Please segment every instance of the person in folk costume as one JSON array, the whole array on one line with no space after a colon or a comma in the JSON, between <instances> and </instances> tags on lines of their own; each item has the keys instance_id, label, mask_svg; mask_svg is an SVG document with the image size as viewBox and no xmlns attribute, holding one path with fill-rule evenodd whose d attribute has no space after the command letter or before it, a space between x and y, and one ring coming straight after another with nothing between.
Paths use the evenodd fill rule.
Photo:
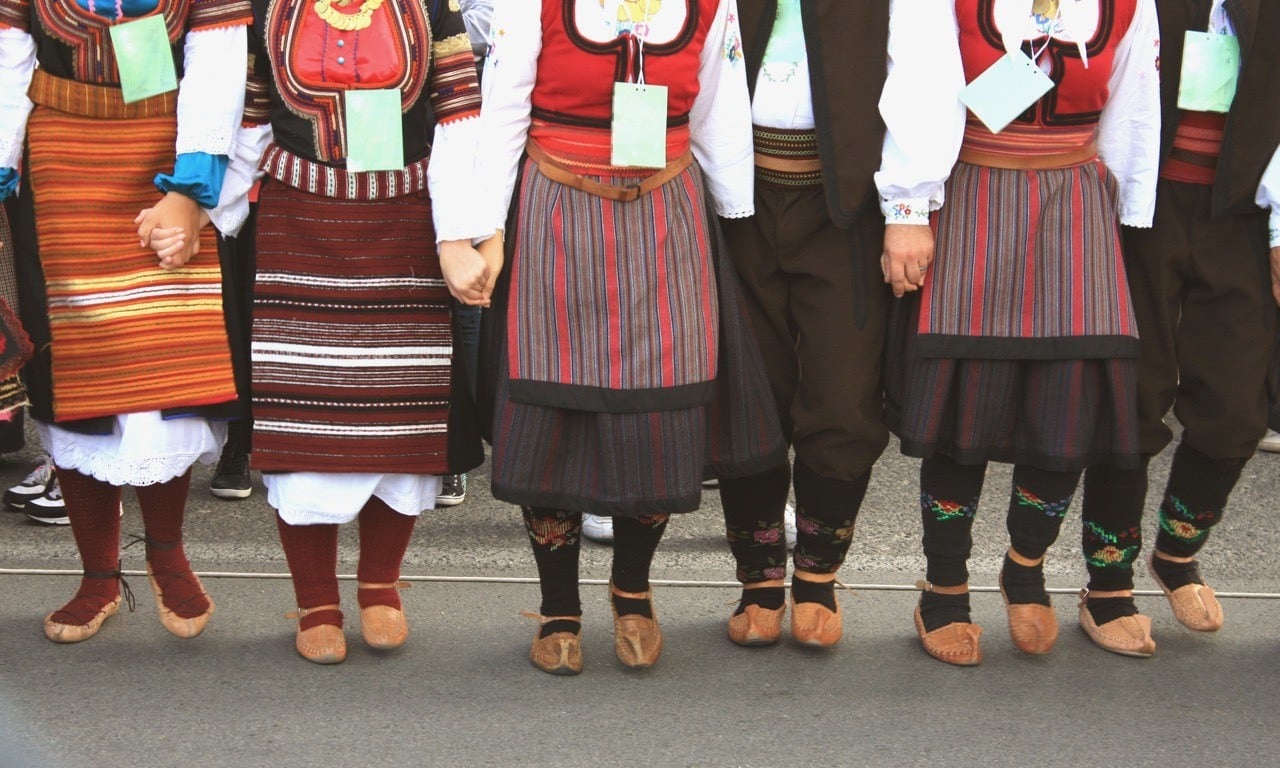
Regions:
<instances>
[{"instance_id":1,"label":"person in folk costume","mask_svg":"<svg viewBox=\"0 0 1280 768\"><path fill-rule=\"evenodd\" d=\"M1229 496L1266 428L1268 404L1265 384L1276 327L1275 302L1280 302L1280 60L1280 2L1264 0L1157 0L1162 42L1162 133L1160 174L1153 229L1125 228L1125 261L1141 339L1138 374L1138 450L1142 460L1137 468L1095 467L1085 472L1085 510L1112 510L1134 520L1141 516L1147 491L1147 462L1172 441L1172 431L1162 420L1171 407L1183 429L1158 511L1158 529L1149 566L1179 622L1195 631L1216 631L1223 623L1222 607L1201 575L1195 557L1222 515Z\"/></svg>"},{"instance_id":2,"label":"person in folk costume","mask_svg":"<svg viewBox=\"0 0 1280 768\"><path fill-rule=\"evenodd\" d=\"M933 256L929 212L941 206L943 183L953 164L958 141L937 141L933 125L954 118L952 104L961 84L953 30L915 29L915 18L952 14L947 0L911 4L889 0L861 3L742 0L740 8L748 79L752 87L756 169L755 216L723 222L729 249L743 283L780 418L795 450L794 475L786 463L749 477L721 479L720 491L729 539L744 590L727 628L731 641L746 646L770 645L780 638L785 609L786 548L783 516L789 485L794 480L798 516L791 632L797 643L832 647L842 636L842 613L834 595L834 580L848 550L873 466L889 439L882 417L881 358L892 295L917 288L904 275ZM911 115L886 129L877 107L887 76L910 80L919 102ZM896 272L882 282L881 254ZM950 50L955 61L937 58Z\"/></svg>"},{"instance_id":3,"label":"person in folk costume","mask_svg":"<svg viewBox=\"0 0 1280 768\"><path fill-rule=\"evenodd\" d=\"M363 640L373 649L392 650L407 641L408 627L398 592L399 571L419 513L434 506L443 473L470 469L483 459L461 366L453 366L449 293L470 304L486 304L492 287L486 261L471 245L462 210L475 203L466 186L472 173L479 101L474 59L461 17L454 2L411 0L315 3L298 0L255 0L250 48L254 75L267 95L264 125L247 119L228 178L235 211L219 229L233 236L248 215L248 191L261 175L255 238L256 262L251 351L254 466L262 471L292 577L299 611L295 648L307 661L339 664L347 654L336 574L339 524L357 520L361 532L357 590Z\"/></svg>"},{"instance_id":4,"label":"person in folk costume","mask_svg":"<svg viewBox=\"0 0 1280 768\"><path fill-rule=\"evenodd\" d=\"M144 519L147 569L162 625L178 637L196 637L215 609L184 555L182 526L192 463L215 460L226 430L217 422L235 395L219 291L220 276L212 231L196 232L217 202L242 104L249 3L224 0L140 0L107 4L70 0L5 0L0 7L0 93L19 102L0 113L0 165L10 180L21 162L24 189L12 208L23 321L39 352L25 370L38 432L55 463L85 574L74 598L45 619L44 634L54 642L77 642L93 636L121 604L119 549L121 487L134 486ZM183 229L184 245L159 260L148 245L155 227Z\"/></svg>"},{"instance_id":5,"label":"person in folk costume","mask_svg":"<svg viewBox=\"0 0 1280 768\"><path fill-rule=\"evenodd\" d=\"M583 512L613 516L615 539L610 588L616 655L629 668L647 668L658 660L663 644L649 585L650 564L670 515L697 509L704 468L710 464L722 478L753 473L783 462L785 453L757 350L751 342L734 275L714 246L719 231L714 216L743 217L753 213L750 111L734 0L667 0L637 9L599 0L498 0L493 11L493 48L485 68L481 175L494 191L487 223L500 230L518 188L508 239L511 257L491 322L503 334L496 364L492 489L496 498L520 505L538 568L543 603L529 658L537 668L553 674L576 674L582 667L578 566Z\"/></svg>"},{"instance_id":6,"label":"person in folk costume","mask_svg":"<svg viewBox=\"0 0 1280 768\"><path fill-rule=\"evenodd\" d=\"M921 456L921 506L927 574L914 622L926 653L959 666L981 663L980 628L970 620L967 567L972 522L989 460L1014 464L1007 518L1010 543L999 577L1014 646L1031 655L1050 652L1059 628L1044 585L1043 560L1059 529L1085 467L1097 464L1134 467L1138 452L1135 393L1138 334L1121 256L1119 224L1149 228L1153 216L1159 136L1158 29L1153 0L954 0L955 18L936 21L956 25L967 86L960 98L969 108L959 160L946 185L946 204L937 219L936 259L927 280L891 322L886 414L907 455ZM1082 532L1090 585L1078 608L1081 625L1096 644L1118 652L1149 656L1154 650L1147 617L1139 616L1131 596L1139 514L1086 507Z\"/></svg>"},{"instance_id":7,"label":"person in folk costume","mask_svg":"<svg viewBox=\"0 0 1280 768\"><path fill-rule=\"evenodd\" d=\"M20 372L25 362L34 354L34 348L15 311L15 307L19 306L12 240L7 213L4 206L0 206L0 451L19 450L23 445L23 408L30 403L20 377ZM16 174L11 179L0 170L0 186L16 185ZM11 440L17 445L7 444Z\"/></svg>"}]
</instances>

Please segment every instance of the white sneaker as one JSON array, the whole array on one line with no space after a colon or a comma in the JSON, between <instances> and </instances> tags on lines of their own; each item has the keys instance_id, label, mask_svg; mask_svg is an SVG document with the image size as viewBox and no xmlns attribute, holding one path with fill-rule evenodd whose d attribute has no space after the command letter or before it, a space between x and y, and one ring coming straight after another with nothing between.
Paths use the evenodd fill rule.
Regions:
<instances>
[{"instance_id":1,"label":"white sneaker","mask_svg":"<svg viewBox=\"0 0 1280 768\"><path fill-rule=\"evenodd\" d=\"M24 511L25 516L32 521L48 525L69 525L70 521L66 511L65 504L56 475L44 495L30 500L25 506Z\"/></svg>"},{"instance_id":2,"label":"white sneaker","mask_svg":"<svg viewBox=\"0 0 1280 768\"><path fill-rule=\"evenodd\" d=\"M582 535L592 541L604 544L611 544L614 540L612 518L608 516L599 516L584 512L582 524Z\"/></svg>"},{"instance_id":3,"label":"white sneaker","mask_svg":"<svg viewBox=\"0 0 1280 768\"><path fill-rule=\"evenodd\" d=\"M1268 428L1266 435L1259 441L1258 449L1267 452L1276 453L1280 453L1280 432Z\"/></svg>"},{"instance_id":4,"label":"white sneaker","mask_svg":"<svg viewBox=\"0 0 1280 768\"><path fill-rule=\"evenodd\" d=\"M784 510L784 534L788 552L795 549L797 538L796 507L792 502L787 501Z\"/></svg>"},{"instance_id":5,"label":"white sneaker","mask_svg":"<svg viewBox=\"0 0 1280 768\"><path fill-rule=\"evenodd\" d=\"M56 480L54 466L51 459L45 455L32 471L18 484L6 490L3 494L3 503L13 511L22 511L34 499L42 497Z\"/></svg>"}]
</instances>

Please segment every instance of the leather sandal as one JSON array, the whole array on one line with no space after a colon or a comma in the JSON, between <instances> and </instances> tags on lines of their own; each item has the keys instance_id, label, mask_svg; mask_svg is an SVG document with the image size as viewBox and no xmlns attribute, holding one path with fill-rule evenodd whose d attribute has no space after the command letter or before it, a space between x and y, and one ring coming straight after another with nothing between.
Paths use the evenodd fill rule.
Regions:
<instances>
[{"instance_id":1,"label":"leather sandal","mask_svg":"<svg viewBox=\"0 0 1280 768\"><path fill-rule=\"evenodd\" d=\"M117 594L112 600L107 603L85 624L66 624L53 619L62 609L46 616L43 623L43 630L47 639L53 642L63 644L77 643L87 640L98 633L105 621L118 613L122 601L127 600L128 607L132 612L134 605L134 597L127 583L118 570L101 572L85 571L82 578L91 579L108 579L119 580L121 594Z\"/></svg>"},{"instance_id":2,"label":"leather sandal","mask_svg":"<svg viewBox=\"0 0 1280 768\"><path fill-rule=\"evenodd\" d=\"M1000 592L1006 608L1010 636L1017 648L1025 653L1036 655L1048 654L1054 646L1059 634L1059 625L1053 607L1037 603L1010 603L1003 584L1003 568L999 579L1000 585Z\"/></svg>"},{"instance_id":3,"label":"leather sandal","mask_svg":"<svg viewBox=\"0 0 1280 768\"><path fill-rule=\"evenodd\" d=\"M795 602L794 581L810 581L793 574L791 601L792 610L791 625L792 638L798 644L815 648L831 648L841 641L843 629L843 620L842 609L837 597L835 611L818 602ZM833 578L832 583L839 582Z\"/></svg>"},{"instance_id":4,"label":"leather sandal","mask_svg":"<svg viewBox=\"0 0 1280 768\"><path fill-rule=\"evenodd\" d=\"M1121 617L1100 625L1096 624L1087 606L1087 599L1090 593L1087 588L1080 590L1079 619L1081 628L1093 643L1105 650L1122 655L1143 658L1151 657L1155 652L1156 644L1150 634L1151 622L1150 617L1140 614Z\"/></svg>"},{"instance_id":5,"label":"leather sandal","mask_svg":"<svg viewBox=\"0 0 1280 768\"><path fill-rule=\"evenodd\" d=\"M785 600L782 605L775 609L770 609L760 605L748 604L739 612L732 614L728 622L727 631L730 641L742 647L762 647L776 644L781 638L783 618L786 612ZM768 588L782 588L784 583L780 580L744 585L743 594L753 589Z\"/></svg>"},{"instance_id":6,"label":"leather sandal","mask_svg":"<svg viewBox=\"0 0 1280 768\"><path fill-rule=\"evenodd\" d=\"M1169 589L1156 571L1154 563L1157 555L1153 554L1148 563L1150 573L1165 595L1176 619L1183 625L1189 629L1202 632L1214 632L1221 628L1224 621L1223 610L1214 590L1203 583L1190 583L1173 590Z\"/></svg>"},{"instance_id":7,"label":"leather sandal","mask_svg":"<svg viewBox=\"0 0 1280 768\"><path fill-rule=\"evenodd\" d=\"M652 589L639 593L627 593L619 590L609 581L610 603L614 618L614 644L616 657L626 666L635 669L647 669L655 664L663 650L663 639L652 603ZM612 596L649 602L651 617L646 617L639 614L627 614L619 615Z\"/></svg>"},{"instance_id":8,"label":"leather sandal","mask_svg":"<svg viewBox=\"0 0 1280 768\"><path fill-rule=\"evenodd\" d=\"M324 665L341 663L345 660L347 652L344 633L342 627L332 624L319 624L304 630L301 626L301 619L311 614L324 611L331 611L341 616L340 606L334 604L302 609L290 614L289 618L296 618L300 621L295 640L295 648L302 657L311 662Z\"/></svg>"},{"instance_id":9,"label":"leather sandal","mask_svg":"<svg viewBox=\"0 0 1280 768\"><path fill-rule=\"evenodd\" d=\"M581 645L581 616L544 616L530 612L523 612L523 616L539 621L529 653L529 659L535 667L547 673L560 676L578 675L582 670L583 664ZM541 638L542 628L552 621L572 621L578 624L578 632L559 631Z\"/></svg>"},{"instance_id":10,"label":"leather sandal","mask_svg":"<svg viewBox=\"0 0 1280 768\"><path fill-rule=\"evenodd\" d=\"M178 615L166 606L163 600L163 591L149 561L146 564L146 570L155 601L160 622L165 629L179 638L188 639L196 637L204 631L215 609L215 605L204 589L198 577L192 571L185 574L166 574L170 578L182 578L192 580L200 592L209 603L208 609L203 613L191 618L185 618Z\"/></svg>"},{"instance_id":11,"label":"leather sandal","mask_svg":"<svg viewBox=\"0 0 1280 768\"><path fill-rule=\"evenodd\" d=\"M409 632L406 616L402 609L386 605L373 605L360 608L361 631L364 642L370 647L379 650L392 650L400 647L406 642ZM358 589L399 589L406 585L399 582L388 584L370 584L358 582Z\"/></svg>"}]
</instances>

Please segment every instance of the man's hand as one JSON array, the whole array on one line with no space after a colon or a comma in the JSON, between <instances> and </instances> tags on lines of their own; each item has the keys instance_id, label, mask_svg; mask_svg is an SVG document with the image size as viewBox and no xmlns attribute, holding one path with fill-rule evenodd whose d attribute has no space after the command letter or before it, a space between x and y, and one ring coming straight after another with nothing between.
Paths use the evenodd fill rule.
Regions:
<instances>
[{"instance_id":1,"label":"man's hand","mask_svg":"<svg viewBox=\"0 0 1280 768\"><path fill-rule=\"evenodd\" d=\"M930 226L911 224L888 224L885 229L884 244L881 260L884 282L891 285L895 297L900 298L908 292L913 292L924 286L927 269L933 260L934 248L934 236Z\"/></svg>"}]
</instances>

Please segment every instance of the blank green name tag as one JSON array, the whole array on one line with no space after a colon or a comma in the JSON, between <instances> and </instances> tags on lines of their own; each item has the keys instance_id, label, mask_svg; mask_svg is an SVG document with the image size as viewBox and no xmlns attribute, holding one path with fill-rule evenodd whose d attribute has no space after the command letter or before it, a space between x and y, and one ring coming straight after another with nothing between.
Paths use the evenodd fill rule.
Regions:
<instances>
[{"instance_id":1,"label":"blank green name tag","mask_svg":"<svg viewBox=\"0 0 1280 768\"><path fill-rule=\"evenodd\" d=\"M1240 50L1238 40L1235 36L1186 31L1184 41L1184 51L1179 83L1178 108L1183 110L1225 113L1229 111L1237 89L1240 65Z\"/></svg>"},{"instance_id":2,"label":"blank green name tag","mask_svg":"<svg viewBox=\"0 0 1280 768\"><path fill-rule=\"evenodd\" d=\"M614 83L611 147L611 164L615 166L659 168L666 166L666 141L668 88L664 86L624 83Z\"/></svg>"},{"instance_id":3,"label":"blank green name tag","mask_svg":"<svg viewBox=\"0 0 1280 768\"><path fill-rule=\"evenodd\" d=\"M401 94L398 89L344 91L344 112L347 147L347 169L356 172L402 170L405 165L402 127Z\"/></svg>"},{"instance_id":4,"label":"blank green name tag","mask_svg":"<svg viewBox=\"0 0 1280 768\"><path fill-rule=\"evenodd\" d=\"M119 72L123 102L131 103L176 90L178 86L172 51L163 16L155 15L110 27L110 34Z\"/></svg>"},{"instance_id":5,"label":"blank green name tag","mask_svg":"<svg viewBox=\"0 0 1280 768\"><path fill-rule=\"evenodd\" d=\"M1020 51L1008 53L970 83L960 92L960 100L994 133L999 133L1011 122L1035 103L1046 93L1054 87L1053 81L1039 69L1031 59Z\"/></svg>"}]
</instances>

